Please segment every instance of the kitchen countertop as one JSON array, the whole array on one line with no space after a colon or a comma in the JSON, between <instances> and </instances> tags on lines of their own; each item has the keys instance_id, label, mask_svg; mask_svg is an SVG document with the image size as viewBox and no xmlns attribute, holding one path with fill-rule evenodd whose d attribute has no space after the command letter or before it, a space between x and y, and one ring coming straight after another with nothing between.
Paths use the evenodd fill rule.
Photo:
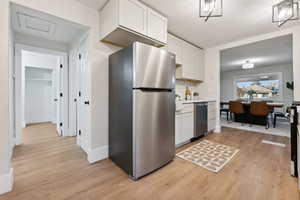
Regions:
<instances>
[{"instance_id":1,"label":"kitchen countertop","mask_svg":"<svg viewBox=\"0 0 300 200\"><path fill-rule=\"evenodd\" d=\"M178 101L175 103L189 104L201 103L210 102L216 102L216 100L189 100L185 101Z\"/></svg>"}]
</instances>

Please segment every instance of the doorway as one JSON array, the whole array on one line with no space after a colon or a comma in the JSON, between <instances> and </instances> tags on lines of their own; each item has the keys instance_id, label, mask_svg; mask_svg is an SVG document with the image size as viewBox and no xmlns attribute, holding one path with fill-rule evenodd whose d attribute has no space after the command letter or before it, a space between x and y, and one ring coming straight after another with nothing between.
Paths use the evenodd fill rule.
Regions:
<instances>
[{"instance_id":1,"label":"doorway","mask_svg":"<svg viewBox=\"0 0 300 200\"><path fill-rule=\"evenodd\" d=\"M12 71L13 80L11 89L13 105L12 113L14 121L13 136L15 140L15 145L26 145L26 142L41 132L40 137L45 133L51 134L41 138L62 137L76 137L75 143L87 154L89 147L89 98L88 94L89 90L89 72L87 68L88 58L89 28L75 23L71 22L34 10L11 3L11 24L14 52L14 63ZM24 139L25 134L30 137Z\"/></svg>"},{"instance_id":2,"label":"doorway","mask_svg":"<svg viewBox=\"0 0 300 200\"><path fill-rule=\"evenodd\" d=\"M266 134L288 137L290 136L289 114L288 110L292 106L294 97L293 56L293 35L285 35L230 48L220 51L220 96L221 108L220 117L222 126L258 132ZM233 107L237 103L242 104L238 114L235 109L229 109L229 101ZM254 107L259 104L260 109Z\"/></svg>"}]
</instances>

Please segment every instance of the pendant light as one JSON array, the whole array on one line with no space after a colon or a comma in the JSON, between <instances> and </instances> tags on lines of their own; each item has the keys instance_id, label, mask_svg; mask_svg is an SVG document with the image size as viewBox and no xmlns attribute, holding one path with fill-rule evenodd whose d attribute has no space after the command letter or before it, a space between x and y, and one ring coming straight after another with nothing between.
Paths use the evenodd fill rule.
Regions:
<instances>
[{"instance_id":1,"label":"pendant light","mask_svg":"<svg viewBox=\"0 0 300 200\"><path fill-rule=\"evenodd\" d=\"M211 17L219 17L223 16L223 4L222 0L200 0L200 18L205 18L205 21L209 21L207 20Z\"/></svg>"},{"instance_id":2,"label":"pendant light","mask_svg":"<svg viewBox=\"0 0 300 200\"><path fill-rule=\"evenodd\" d=\"M299 18L299 3L294 1L295 0L285 0L273 6L272 13L272 22L278 24L278 27L280 27L286 23L287 21L294 20L298 20Z\"/></svg>"}]
</instances>

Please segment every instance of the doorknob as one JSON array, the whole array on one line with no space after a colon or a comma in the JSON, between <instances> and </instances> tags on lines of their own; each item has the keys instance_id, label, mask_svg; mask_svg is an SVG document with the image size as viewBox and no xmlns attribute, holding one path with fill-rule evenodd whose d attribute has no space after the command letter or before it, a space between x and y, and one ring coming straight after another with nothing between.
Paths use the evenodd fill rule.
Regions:
<instances>
[{"instance_id":1,"label":"doorknob","mask_svg":"<svg viewBox=\"0 0 300 200\"><path fill-rule=\"evenodd\" d=\"M57 102L59 100L55 98L54 101Z\"/></svg>"},{"instance_id":2,"label":"doorknob","mask_svg":"<svg viewBox=\"0 0 300 200\"><path fill-rule=\"evenodd\" d=\"M89 101L85 101L84 103L85 105L89 105L91 103Z\"/></svg>"}]
</instances>

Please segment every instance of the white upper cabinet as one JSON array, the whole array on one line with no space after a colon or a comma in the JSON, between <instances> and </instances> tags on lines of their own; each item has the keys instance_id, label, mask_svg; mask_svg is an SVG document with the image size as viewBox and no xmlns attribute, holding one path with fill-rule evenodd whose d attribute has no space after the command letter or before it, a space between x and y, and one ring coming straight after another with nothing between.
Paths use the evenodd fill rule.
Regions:
<instances>
[{"instance_id":1,"label":"white upper cabinet","mask_svg":"<svg viewBox=\"0 0 300 200\"><path fill-rule=\"evenodd\" d=\"M151 9L148 9L148 36L158 41L160 41L164 43L167 43L167 18L166 18L158 13Z\"/></svg>"},{"instance_id":2,"label":"white upper cabinet","mask_svg":"<svg viewBox=\"0 0 300 200\"><path fill-rule=\"evenodd\" d=\"M119 3L119 25L136 32L139 33L146 35L147 31L147 7L143 4L135 0L120 0Z\"/></svg>"},{"instance_id":3,"label":"white upper cabinet","mask_svg":"<svg viewBox=\"0 0 300 200\"><path fill-rule=\"evenodd\" d=\"M176 78L180 80L200 81L198 82L204 81L204 55L203 50L192 45L182 40L177 44L176 42L176 46L174 42L175 40L173 39L169 39L168 48L169 51L175 53L178 58L179 61L175 62L180 65L178 67L177 65L176 74Z\"/></svg>"},{"instance_id":4,"label":"white upper cabinet","mask_svg":"<svg viewBox=\"0 0 300 200\"><path fill-rule=\"evenodd\" d=\"M182 77L177 77L180 78L189 79L194 80L196 75L195 72L195 50L192 45L189 44L185 42L182 42L182 67Z\"/></svg>"},{"instance_id":5,"label":"white upper cabinet","mask_svg":"<svg viewBox=\"0 0 300 200\"><path fill-rule=\"evenodd\" d=\"M100 41L106 42L122 46L128 46L137 41L156 46L164 46L167 42L167 18L156 12L137 0L109 0L104 7L100 10Z\"/></svg>"},{"instance_id":6,"label":"white upper cabinet","mask_svg":"<svg viewBox=\"0 0 300 200\"><path fill-rule=\"evenodd\" d=\"M199 49L198 48L196 55L196 60L195 58L196 62L195 66L196 68L196 76L195 78L200 81L204 81L205 77L205 73L204 60L204 54L203 50Z\"/></svg>"},{"instance_id":7,"label":"white upper cabinet","mask_svg":"<svg viewBox=\"0 0 300 200\"><path fill-rule=\"evenodd\" d=\"M168 34L168 41L167 50L170 52L175 54L176 56L176 64L181 65L182 63L182 43L180 39L178 39L170 34Z\"/></svg>"}]
</instances>

